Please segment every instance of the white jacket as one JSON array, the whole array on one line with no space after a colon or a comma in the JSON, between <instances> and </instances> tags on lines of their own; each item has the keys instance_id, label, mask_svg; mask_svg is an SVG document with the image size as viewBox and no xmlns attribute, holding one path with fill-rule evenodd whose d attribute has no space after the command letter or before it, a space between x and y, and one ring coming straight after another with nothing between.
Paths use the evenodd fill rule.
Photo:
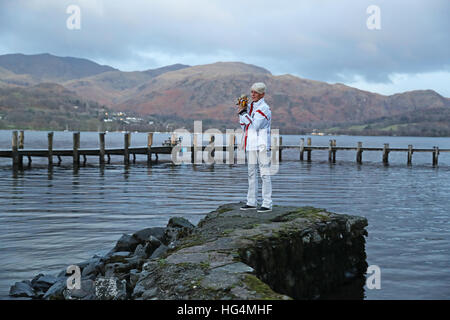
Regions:
<instances>
[{"instance_id":1,"label":"white jacket","mask_svg":"<svg viewBox=\"0 0 450 320\"><path fill-rule=\"evenodd\" d=\"M241 142L241 147L245 148L246 151L261 150L266 146L266 150L270 150L271 143L270 139L271 121L271 112L270 108L264 100L264 98L262 98L256 102L252 102L247 108L247 112L240 115L239 114L240 124L244 132Z\"/></svg>"}]
</instances>

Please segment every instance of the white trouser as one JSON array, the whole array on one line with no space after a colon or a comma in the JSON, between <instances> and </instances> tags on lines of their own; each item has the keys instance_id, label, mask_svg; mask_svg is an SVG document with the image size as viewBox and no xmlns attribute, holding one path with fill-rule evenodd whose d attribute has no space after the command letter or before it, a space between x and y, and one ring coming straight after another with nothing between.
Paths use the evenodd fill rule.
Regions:
<instances>
[{"instance_id":1,"label":"white trouser","mask_svg":"<svg viewBox=\"0 0 450 320\"><path fill-rule=\"evenodd\" d=\"M247 205L252 206L257 206L258 184L257 168L259 165L259 168L262 180L262 196L263 200L262 205L263 207L272 208L272 191L270 169L270 161L271 151L267 151L247 151L248 169L248 184Z\"/></svg>"}]
</instances>

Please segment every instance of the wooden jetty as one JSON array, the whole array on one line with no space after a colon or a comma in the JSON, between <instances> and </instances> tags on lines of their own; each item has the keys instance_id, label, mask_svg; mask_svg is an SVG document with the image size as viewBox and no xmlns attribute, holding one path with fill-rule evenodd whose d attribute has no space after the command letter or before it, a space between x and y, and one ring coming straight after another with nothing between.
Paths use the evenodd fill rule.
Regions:
<instances>
[{"instance_id":1,"label":"wooden jetty","mask_svg":"<svg viewBox=\"0 0 450 320\"><path fill-rule=\"evenodd\" d=\"M155 160L158 161L158 154L171 154L173 149L180 141L172 134L170 140L161 146L153 146L153 133L148 133L148 138L147 145L142 147L130 147L131 143L131 133L128 132L124 133L124 147L107 149L105 145L105 132L99 132L99 148L80 148L80 132L73 132L73 144L71 149L61 149L57 150L53 149L53 132L48 132L48 149L24 149L24 131L12 131L12 141L11 150L0 150L0 157L11 158L13 167L23 167L23 157L28 157L28 164L30 165L32 161L32 157L43 157L48 159L48 164L52 166L54 157L58 158L58 165L62 161L61 157L71 157L74 166L80 165L80 157L83 157L83 165L87 160L87 156L93 156L98 157L100 164L110 163L111 155L122 155L124 160L124 164L129 164L131 154L133 157L133 163L135 163L137 154L146 155L148 163L151 163L153 153L155 156ZM430 152L432 156L432 166L438 166L438 157L441 152L450 152L450 149L440 149L436 146L430 149L413 148L412 144L405 148L390 148L388 143L385 143L383 147L363 147L361 142L357 142L357 145L353 147L347 146L336 146L336 140L329 140L329 146L312 146L310 137L307 138L306 145L304 138L300 138L299 145L283 145L281 135L278 140L273 139L272 145L272 149L279 152L272 155L274 159L278 159L281 163L283 150L292 149L299 149L299 160L304 161L306 152L306 161L311 161L313 150L323 150L328 151L328 161L332 163L336 162L336 152L339 150L354 150L356 153L356 163L362 164L362 155L364 151L382 151L382 162L388 165L390 152L405 152L407 156L406 160L407 165L412 165L412 153L421 152ZM230 159L234 159L236 146L236 137L232 135L228 145L218 146L214 145L214 136L211 136L209 144L205 146L198 142L197 135L194 133L192 145L187 147L183 146L184 151L191 152L191 163L197 164L197 151L210 151L213 158L215 151L221 151L228 152Z\"/></svg>"}]
</instances>

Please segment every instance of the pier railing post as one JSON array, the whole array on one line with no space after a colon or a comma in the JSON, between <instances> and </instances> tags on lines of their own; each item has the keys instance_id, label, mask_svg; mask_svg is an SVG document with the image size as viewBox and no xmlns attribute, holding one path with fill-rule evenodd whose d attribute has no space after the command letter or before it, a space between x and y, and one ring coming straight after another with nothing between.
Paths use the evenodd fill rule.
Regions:
<instances>
[{"instance_id":1,"label":"pier railing post","mask_svg":"<svg viewBox=\"0 0 450 320\"><path fill-rule=\"evenodd\" d=\"M53 137L54 133L52 132L48 132L48 164L51 165L53 164Z\"/></svg>"},{"instance_id":2,"label":"pier railing post","mask_svg":"<svg viewBox=\"0 0 450 320\"><path fill-rule=\"evenodd\" d=\"M211 152L212 161L211 163L215 162L215 136L212 134L211 133L209 144Z\"/></svg>"},{"instance_id":3,"label":"pier railing post","mask_svg":"<svg viewBox=\"0 0 450 320\"><path fill-rule=\"evenodd\" d=\"M333 140L330 139L329 141L328 154L328 161L331 162L332 162L332 156L333 144Z\"/></svg>"},{"instance_id":4,"label":"pier railing post","mask_svg":"<svg viewBox=\"0 0 450 320\"><path fill-rule=\"evenodd\" d=\"M407 165L411 165L412 163L413 145L412 147L411 143L409 146L408 144L408 152L407 161Z\"/></svg>"},{"instance_id":5,"label":"pier railing post","mask_svg":"<svg viewBox=\"0 0 450 320\"><path fill-rule=\"evenodd\" d=\"M130 133L128 132L127 131L124 135L124 162L125 164L129 164L129 155L130 137Z\"/></svg>"},{"instance_id":6,"label":"pier railing post","mask_svg":"<svg viewBox=\"0 0 450 320\"><path fill-rule=\"evenodd\" d=\"M334 164L336 161L336 148L334 148L332 151L332 160ZM332 146L334 147L336 147L336 141L334 138L332 141Z\"/></svg>"},{"instance_id":7,"label":"pier railing post","mask_svg":"<svg viewBox=\"0 0 450 320\"><path fill-rule=\"evenodd\" d=\"M197 138L198 138L196 133L193 133L193 137L191 151L191 160L192 164L196 164L197 158L197 154L196 156L197 150Z\"/></svg>"},{"instance_id":8,"label":"pier railing post","mask_svg":"<svg viewBox=\"0 0 450 320\"><path fill-rule=\"evenodd\" d=\"M313 151L309 148L307 151L307 161L310 162L311 160L311 151ZM310 147L311 147L312 141L311 142L311 137L308 137L307 140L307 146Z\"/></svg>"},{"instance_id":9,"label":"pier railing post","mask_svg":"<svg viewBox=\"0 0 450 320\"><path fill-rule=\"evenodd\" d=\"M433 166L437 166L438 164L438 160L439 148L437 146L433 146L432 159L432 164Z\"/></svg>"},{"instance_id":10,"label":"pier railing post","mask_svg":"<svg viewBox=\"0 0 450 320\"><path fill-rule=\"evenodd\" d=\"M362 146L362 142L358 142L357 145L356 161L361 164L362 162L362 151L363 153Z\"/></svg>"},{"instance_id":11,"label":"pier railing post","mask_svg":"<svg viewBox=\"0 0 450 320\"><path fill-rule=\"evenodd\" d=\"M300 141L300 161L303 161L304 157L304 138L301 138Z\"/></svg>"},{"instance_id":12,"label":"pier railing post","mask_svg":"<svg viewBox=\"0 0 450 320\"><path fill-rule=\"evenodd\" d=\"M388 164L389 148L389 144L387 143L385 143L383 149L383 162L384 164Z\"/></svg>"},{"instance_id":13,"label":"pier railing post","mask_svg":"<svg viewBox=\"0 0 450 320\"><path fill-rule=\"evenodd\" d=\"M12 159L13 167L17 167L19 165L18 146L18 133L15 129L12 133Z\"/></svg>"},{"instance_id":14,"label":"pier railing post","mask_svg":"<svg viewBox=\"0 0 450 320\"><path fill-rule=\"evenodd\" d=\"M150 163L151 161L152 156L151 149L153 142L153 132L149 132L148 134L147 149L147 162Z\"/></svg>"},{"instance_id":15,"label":"pier railing post","mask_svg":"<svg viewBox=\"0 0 450 320\"><path fill-rule=\"evenodd\" d=\"M19 138L18 149L24 149L24 130L20 130L19 134Z\"/></svg>"},{"instance_id":16,"label":"pier railing post","mask_svg":"<svg viewBox=\"0 0 450 320\"><path fill-rule=\"evenodd\" d=\"M80 132L74 132L73 135L73 164L76 166L78 166L80 161L79 153L80 141Z\"/></svg>"},{"instance_id":17,"label":"pier railing post","mask_svg":"<svg viewBox=\"0 0 450 320\"><path fill-rule=\"evenodd\" d=\"M99 162L100 164L104 164L105 162L105 132L100 132L99 135L99 148L100 146L99 155Z\"/></svg>"},{"instance_id":18,"label":"pier railing post","mask_svg":"<svg viewBox=\"0 0 450 320\"><path fill-rule=\"evenodd\" d=\"M19 132L19 136L18 149L24 149L24 130L20 130ZM18 157L19 165L23 166L23 155L20 155L19 153Z\"/></svg>"}]
</instances>

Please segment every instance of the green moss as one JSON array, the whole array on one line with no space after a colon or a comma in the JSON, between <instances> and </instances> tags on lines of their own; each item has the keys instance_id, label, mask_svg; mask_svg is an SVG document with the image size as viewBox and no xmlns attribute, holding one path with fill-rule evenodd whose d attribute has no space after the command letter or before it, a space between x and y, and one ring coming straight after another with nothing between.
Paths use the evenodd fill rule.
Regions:
<instances>
[{"instance_id":1,"label":"green moss","mask_svg":"<svg viewBox=\"0 0 450 320\"><path fill-rule=\"evenodd\" d=\"M325 221L329 220L329 217L325 215L319 214L319 212L326 212L326 210L321 208L317 208L309 206L305 206L289 212L281 216L279 216L271 220L271 221L276 222L284 222L291 221L298 218L302 218L311 219L315 220L318 219L321 221Z\"/></svg>"},{"instance_id":2,"label":"green moss","mask_svg":"<svg viewBox=\"0 0 450 320\"><path fill-rule=\"evenodd\" d=\"M201 264L199 264L202 269L206 270L210 268L210 262L206 260L201 262L199 263Z\"/></svg>"},{"instance_id":3,"label":"green moss","mask_svg":"<svg viewBox=\"0 0 450 320\"><path fill-rule=\"evenodd\" d=\"M217 209L217 212L221 214L222 213L229 212L227 211L231 211L234 209L230 208L221 208Z\"/></svg>"},{"instance_id":4,"label":"green moss","mask_svg":"<svg viewBox=\"0 0 450 320\"><path fill-rule=\"evenodd\" d=\"M167 265L167 263L166 259L162 258L158 260L158 262L159 266L163 266Z\"/></svg>"},{"instance_id":5,"label":"green moss","mask_svg":"<svg viewBox=\"0 0 450 320\"><path fill-rule=\"evenodd\" d=\"M254 291L259 295L261 296L261 299L268 300L276 300L283 299L283 296L273 291L267 284L263 282L259 279L256 276L247 274L244 278L242 282L246 285L249 290Z\"/></svg>"}]
</instances>

